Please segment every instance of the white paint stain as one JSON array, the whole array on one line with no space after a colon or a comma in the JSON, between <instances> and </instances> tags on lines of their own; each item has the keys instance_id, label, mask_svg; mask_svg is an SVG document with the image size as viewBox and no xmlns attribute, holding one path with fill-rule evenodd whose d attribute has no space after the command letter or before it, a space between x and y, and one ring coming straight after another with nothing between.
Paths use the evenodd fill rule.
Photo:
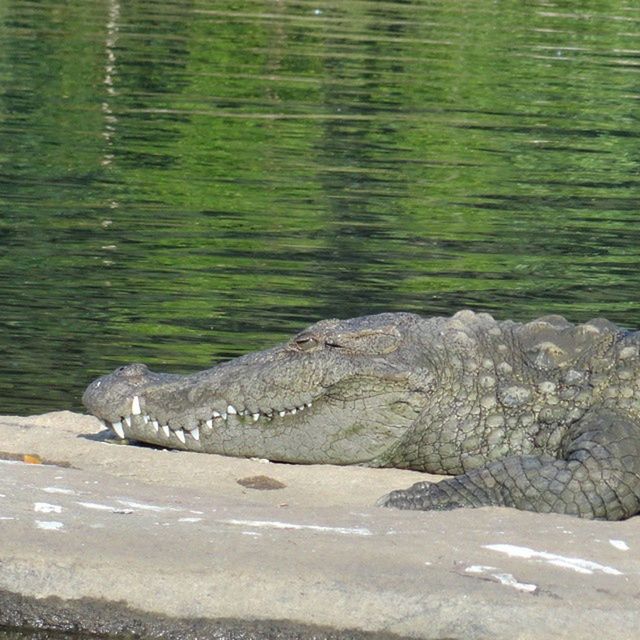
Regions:
<instances>
[{"instance_id":1,"label":"white paint stain","mask_svg":"<svg viewBox=\"0 0 640 640\"><path fill-rule=\"evenodd\" d=\"M491 571L496 571L497 569L496 567L484 565L471 565L465 569L465 572L470 573L485 573Z\"/></svg>"},{"instance_id":2,"label":"white paint stain","mask_svg":"<svg viewBox=\"0 0 640 640\"><path fill-rule=\"evenodd\" d=\"M42 521L36 520L35 523L38 528L43 530L58 531L64 529L64 523L57 521Z\"/></svg>"},{"instance_id":3,"label":"white paint stain","mask_svg":"<svg viewBox=\"0 0 640 640\"><path fill-rule=\"evenodd\" d=\"M332 527L316 525L310 525L273 521L244 520L228 519L220 522L236 525L255 527L262 527L280 529L305 530L321 532L336 533L347 535L366 536L372 535L372 532L366 528L356 527L352 528L348 527Z\"/></svg>"},{"instance_id":4,"label":"white paint stain","mask_svg":"<svg viewBox=\"0 0 640 640\"><path fill-rule=\"evenodd\" d=\"M44 487L42 490L47 493L54 494L58 494L75 495L75 491L69 489L58 487Z\"/></svg>"},{"instance_id":5,"label":"white paint stain","mask_svg":"<svg viewBox=\"0 0 640 640\"><path fill-rule=\"evenodd\" d=\"M15 517L7 516L0 516L0 520L13 520L17 519Z\"/></svg>"},{"instance_id":6,"label":"white paint stain","mask_svg":"<svg viewBox=\"0 0 640 640\"><path fill-rule=\"evenodd\" d=\"M512 574L499 572L496 567L484 565L471 565L465 569L465 573L482 574L488 574L493 578L503 585L511 587L517 590L523 591L531 593L537 590L537 585L529 583L520 583Z\"/></svg>"},{"instance_id":7,"label":"white paint stain","mask_svg":"<svg viewBox=\"0 0 640 640\"><path fill-rule=\"evenodd\" d=\"M530 548L506 544L495 544L491 545L484 545L484 548L506 554L511 557L540 560L552 565L573 570L579 573L588 574L592 574L597 571L612 575L624 575L619 570L592 561L579 558L567 557L543 551L536 551Z\"/></svg>"},{"instance_id":8,"label":"white paint stain","mask_svg":"<svg viewBox=\"0 0 640 640\"><path fill-rule=\"evenodd\" d=\"M42 502L35 502L34 505L34 511L40 513L62 513L62 508L60 505L56 505Z\"/></svg>"},{"instance_id":9,"label":"white paint stain","mask_svg":"<svg viewBox=\"0 0 640 640\"><path fill-rule=\"evenodd\" d=\"M202 521L202 518L194 517L184 517L178 519L178 522L191 523L196 523Z\"/></svg>"},{"instance_id":10,"label":"white paint stain","mask_svg":"<svg viewBox=\"0 0 640 640\"><path fill-rule=\"evenodd\" d=\"M622 551L627 551L629 550L629 546L625 541L617 539L610 539L609 542L613 547Z\"/></svg>"},{"instance_id":11,"label":"white paint stain","mask_svg":"<svg viewBox=\"0 0 640 640\"><path fill-rule=\"evenodd\" d=\"M135 509L145 510L157 512L168 511L175 511L176 509L170 507L166 507L154 505L132 501L118 499L117 502L125 506Z\"/></svg>"},{"instance_id":12,"label":"white paint stain","mask_svg":"<svg viewBox=\"0 0 640 640\"><path fill-rule=\"evenodd\" d=\"M75 503L85 508L94 510L111 511L111 512L116 511L114 507L97 503L87 502L77 502Z\"/></svg>"},{"instance_id":13,"label":"white paint stain","mask_svg":"<svg viewBox=\"0 0 640 640\"><path fill-rule=\"evenodd\" d=\"M5 498L7 497L6 494L0 494L0 498Z\"/></svg>"},{"instance_id":14,"label":"white paint stain","mask_svg":"<svg viewBox=\"0 0 640 640\"><path fill-rule=\"evenodd\" d=\"M522 583L516 580L513 574L503 573L490 574L495 578L502 584L506 586L509 586L518 590L527 592L531 593L536 591L538 587L534 584L530 583Z\"/></svg>"}]
</instances>

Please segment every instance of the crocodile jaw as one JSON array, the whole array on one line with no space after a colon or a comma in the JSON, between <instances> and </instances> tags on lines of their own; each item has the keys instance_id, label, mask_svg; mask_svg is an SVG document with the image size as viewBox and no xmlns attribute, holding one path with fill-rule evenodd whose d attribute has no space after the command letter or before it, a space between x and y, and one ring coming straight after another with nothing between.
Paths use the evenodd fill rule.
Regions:
<instances>
[{"instance_id":1,"label":"crocodile jaw","mask_svg":"<svg viewBox=\"0 0 640 640\"><path fill-rule=\"evenodd\" d=\"M254 411L236 408L233 404L228 404L224 410L220 411L213 409L210 417L202 420L196 420L187 426L176 426L175 421L163 420L142 412L140 396L134 395L131 400L131 412L117 420L113 421L102 419L102 423L121 438L129 437L160 445L191 450L203 450L212 438L210 437L213 432L219 432L229 428L230 423L234 423L238 427L245 427L257 423L271 422L275 420L299 414L313 406L311 400L289 409Z\"/></svg>"},{"instance_id":2,"label":"crocodile jaw","mask_svg":"<svg viewBox=\"0 0 640 640\"><path fill-rule=\"evenodd\" d=\"M417 357L412 341L404 342L404 333L412 329L418 320L410 314L382 314L344 321L321 321L283 345L237 358L208 370L185 376L157 373L140 364L125 366L89 385L83 397L84 405L119 436L182 449L242 456L255 456L284 461L345 464L373 462L398 441L415 420L425 403L434 376L417 372L410 359Z\"/></svg>"},{"instance_id":3,"label":"crocodile jaw","mask_svg":"<svg viewBox=\"0 0 640 640\"><path fill-rule=\"evenodd\" d=\"M206 395L202 388L203 375L166 377L148 371L140 365L131 365L139 369L127 370L95 381L86 391L83 399L86 406L120 437L178 449L244 457L257 457L296 463L377 464L383 454L401 438L419 414L422 397L418 392L407 392L405 375L387 375L383 378L351 375L324 386L288 393L288 398L272 396L261 402L254 399L256 395L239 400L227 400L239 396L224 387L216 388ZM208 375L215 377L221 375L214 369Z\"/></svg>"},{"instance_id":4,"label":"crocodile jaw","mask_svg":"<svg viewBox=\"0 0 640 640\"><path fill-rule=\"evenodd\" d=\"M351 407L346 411L344 401L334 387L313 399L277 409L258 410L243 408L239 403L226 405L222 410L210 410L209 416L198 409L188 416L181 415L179 420L167 420L156 417L143 395L132 394L122 417L102 418L104 424L119 436L171 448L244 457L260 457L272 460L301 463L362 464L374 464L389 447L397 442L411 425L418 414L418 409L407 411L406 397L393 384L384 393L364 395L359 402L362 408L354 412Z\"/></svg>"}]
</instances>

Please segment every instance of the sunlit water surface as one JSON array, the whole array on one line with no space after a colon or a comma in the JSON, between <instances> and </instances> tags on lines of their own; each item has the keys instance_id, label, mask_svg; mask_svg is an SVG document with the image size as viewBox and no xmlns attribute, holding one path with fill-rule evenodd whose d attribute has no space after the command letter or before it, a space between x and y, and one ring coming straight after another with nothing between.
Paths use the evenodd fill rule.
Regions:
<instances>
[{"instance_id":1,"label":"sunlit water surface","mask_svg":"<svg viewBox=\"0 0 640 640\"><path fill-rule=\"evenodd\" d=\"M465 306L523 320L554 311L577 321L602 314L628 327L639 326L640 5L634 2L418 0L399 2L368 0L157 1L9 0L0 3L0 413L35 413L61 408L80 409L79 396L90 379L126 362L142 361L160 370L189 372L281 340L318 319L396 310L445 315Z\"/></svg>"}]
</instances>

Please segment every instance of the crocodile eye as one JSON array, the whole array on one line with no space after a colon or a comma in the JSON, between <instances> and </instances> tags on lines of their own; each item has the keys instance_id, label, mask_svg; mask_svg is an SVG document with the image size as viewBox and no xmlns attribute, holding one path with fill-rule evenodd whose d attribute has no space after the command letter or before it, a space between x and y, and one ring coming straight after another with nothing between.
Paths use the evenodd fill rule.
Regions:
<instances>
[{"instance_id":1,"label":"crocodile eye","mask_svg":"<svg viewBox=\"0 0 640 640\"><path fill-rule=\"evenodd\" d=\"M316 338L310 335L303 335L305 334L299 336L294 339L295 346L301 351L310 351L318 347L319 344Z\"/></svg>"}]
</instances>

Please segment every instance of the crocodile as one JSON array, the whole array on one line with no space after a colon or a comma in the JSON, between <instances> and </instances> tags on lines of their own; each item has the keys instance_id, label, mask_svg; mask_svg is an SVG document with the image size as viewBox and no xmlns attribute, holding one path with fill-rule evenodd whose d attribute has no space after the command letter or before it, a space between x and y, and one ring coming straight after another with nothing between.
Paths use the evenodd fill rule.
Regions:
<instances>
[{"instance_id":1,"label":"crocodile","mask_svg":"<svg viewBox=\"0 0 640 640\"><path fill-rule=\"evenodd\" d=\"M450 317L424 317L411 313L385 313L344 320L321 320L279 346L232 359L207 370L187 375L156 373L141 364L130 364L92 382L83 394L84 405L120 437L177 449L294 463L352 464L410 469L450 476L437 482L420 482L382 497L377 504L401 509L446 510L463 507L502 506L538 512L555 512L596 519L621 520L640 513L640 332L626 331L603 318L576 325L555 314L524 323L496 320L489 314L463 310Z\"/></svg>"}]
</instances>

